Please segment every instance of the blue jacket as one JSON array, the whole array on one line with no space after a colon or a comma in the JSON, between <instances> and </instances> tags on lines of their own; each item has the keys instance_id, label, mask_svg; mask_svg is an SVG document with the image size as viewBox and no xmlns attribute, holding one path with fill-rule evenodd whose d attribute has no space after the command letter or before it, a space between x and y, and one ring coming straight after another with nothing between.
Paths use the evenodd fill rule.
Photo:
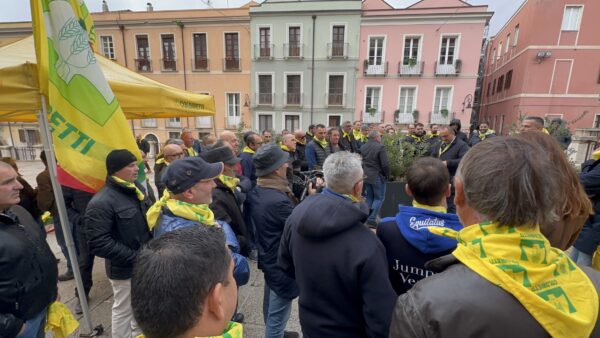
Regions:
<instances>
[{"instance_id":1,"label":"blue jacket","mask_svg":"<svg viewBox=\"0 0 600 338\"><path fill-rule=\"evenodd\" d=\"M218 220L217 222L225 233L226 243L230 250L234 263L234 269L233 274L238 287L247 284L250 274L250 269L246 258L240 254L240 246L234 233L229 224ZM173 215L168 209L164 207L159 220L159 224L154 228L154 236L157 237L165 233L173 231L181 228L193 226L202 226L200 223Z\"/></svg>"},{"instance_id":2,"label":"blue jacket","mask_svg":"<svg viewBox=\"0 0 600 338\"><path fill-rule=\"evenodd\" d=\"M241 160L242 174L246 177L252 182L252 183L253 188L256 184L257 176L256 178L255 168L252 159L254 154L241 152L240 156Z\"/></svg>"},{"instance_id":3,"label":"blue jacket","mask_svg":"<svg viewBox=\"0 0 600 338\"><path fill-rule=\"evenodd\" d=\"M406 293L417 281L434 274L425 268L425 263L431 260L451 253L457 245L456 240L432 234L426 229L430 226L437 226L450 228L458 231L463 228L456 214L442 213L424 209L400 205L398 214L394 217L384 218L377 229L377 235L385 247L387 257L390 280L395 290L398 294Z\"/></svg>"},{"instance_id":4,"label":"blue jacket","mask_svg":"<svg viewBox=\"0 0 600 338\"><path fill-rule=\"evenodd\" d=\"M284 192L271 188L256 186L247 196L246 209L256 229L256 242L258 250L258 267L263 271L265 280L270 289L274 291L278 296L288 299L292 299L298 297L298 288L295 281L284 273L282 269L277 263L277 257L284 228L287 219L296 205Z\"/></svg>"}]
</instances>

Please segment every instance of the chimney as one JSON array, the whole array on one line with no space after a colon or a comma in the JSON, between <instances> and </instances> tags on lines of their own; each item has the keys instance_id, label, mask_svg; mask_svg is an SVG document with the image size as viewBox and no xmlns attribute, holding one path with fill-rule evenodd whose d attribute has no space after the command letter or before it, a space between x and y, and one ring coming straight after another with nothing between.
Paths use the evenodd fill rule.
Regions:
<instances>
[{"instance_id":1,"label":"chimney","mask_svg":"<svg viewBox=\"0 0 600 338\"><path fill-rule=\"evenodd\" d=\"M152 12L153 11L153 7L151 3L149 1L147 4L147 10L148 12Z\"/></svg>"},{"instance_id":2,"label":"chimney","mask_svg":"<svg viewBox=\"0 0 600 338\"><path fill-rule=\"evenodd\" d=\"M106 0L103 0L102 3L102 12L109 12L109 10L108 6L106 2Z\"/></svg>"}]
</instances>

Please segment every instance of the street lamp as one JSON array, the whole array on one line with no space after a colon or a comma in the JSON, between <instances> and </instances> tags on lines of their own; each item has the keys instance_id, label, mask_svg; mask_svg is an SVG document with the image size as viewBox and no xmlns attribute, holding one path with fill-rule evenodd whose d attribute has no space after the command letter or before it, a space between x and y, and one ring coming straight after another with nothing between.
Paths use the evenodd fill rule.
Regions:
<instances>
[{"instance_id":1,"label":"street lamp","mask_svg":"<svg viewBox=\"0 0 600 338\"><path fill-rule=\"evenodd\" d=\"M467 109L471 109L472 107L472 101L473 97L472 94L467 94L462 103L462 108L461 113L464 114L465 108Z\"/></svg>"}]
</instances>

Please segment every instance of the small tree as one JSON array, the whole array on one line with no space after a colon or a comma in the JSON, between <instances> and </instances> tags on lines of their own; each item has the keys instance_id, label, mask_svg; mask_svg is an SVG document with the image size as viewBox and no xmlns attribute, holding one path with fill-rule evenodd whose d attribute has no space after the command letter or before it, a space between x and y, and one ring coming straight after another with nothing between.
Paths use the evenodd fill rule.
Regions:
<instances>
[{"instance_id":1,"label":"small tree","mask_svg":"<svg viewBox=\"0 0 600 338\"><path fill-rule=\"evenodd\" d=\"M409 168L415 160L421 157L426 156L429 151L430 146L430 142L423 142L415 144L405 141L405 135L401 134L397 134L393 135L384 135L382 142L386 148L390 167L390 181L403 181L406 173Z\"/></svg>"}]
</instances>

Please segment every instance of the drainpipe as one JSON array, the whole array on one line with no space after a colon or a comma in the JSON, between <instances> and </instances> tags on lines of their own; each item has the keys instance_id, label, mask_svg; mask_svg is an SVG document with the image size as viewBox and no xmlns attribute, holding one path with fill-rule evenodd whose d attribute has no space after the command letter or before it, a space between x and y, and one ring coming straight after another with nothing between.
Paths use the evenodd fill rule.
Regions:
<instances>
[{"instance_id":1,"label":"drainpipe","mask_svg":"<svg viewBox=\"0 0 600 338\"><path fill-rule=\"evenodd\" d=\"M187 85L186 64L185 52L184 31L184 23L180 21L176 21L177 26L179 26L180 30L181 41L182 49L183 72L184 86L184 90L188 91L187 90ZM190 122L189 117L186 118L187 125L188 129L190 126Z\"/></svg>"},{"instance_id":2,"label":"drainpipe","mask_svg":"<svg viewBox=\"0 0 600 338\"><path fill-rule=\"evenodd\" d=\"M119 24L119 28L121 33L123 47L124 57L124 64L127 69L128 66L128 62L126 45L125 40L124 30L125 28L123 24Z\"/></svg>"},{"instance_id":3,"label":"drainpipe","mask_svg":"<svg viewBox=\"0 0 600 338\"><path fill-rule=\"evenodd\" d=\"M311 74L312 72L311 79L311 95L310 118L310 124L313 124L314 108L314 94L315 60L315 37L316 31L315 33L316 20L317 16L316 15L312 15L313 24L312 27L312 65Z\"/></svg>"}]
</instances>

